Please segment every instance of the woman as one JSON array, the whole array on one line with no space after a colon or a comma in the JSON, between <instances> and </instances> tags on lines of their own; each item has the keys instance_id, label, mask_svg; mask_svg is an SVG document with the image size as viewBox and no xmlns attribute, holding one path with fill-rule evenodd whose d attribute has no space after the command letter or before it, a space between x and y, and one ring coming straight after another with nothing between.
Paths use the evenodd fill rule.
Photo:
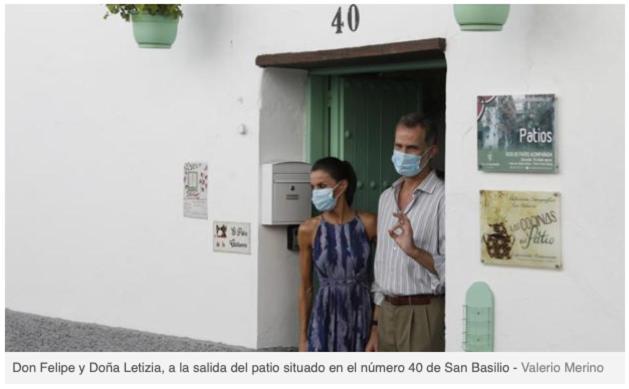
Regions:
<instances>
[{"instance_id":1,"label":"woman","mask_svg":"<svg viewBox=\"0 0 629 389\"><path fill-rule=\"evenodd\" d=\"M375 240L377 228L376 216L370 213L355 211L351 207L356 185L356 175L350 163L331 157L318 160L312 167L310 177L313 204L322 214L304 221L300 226L298 234L301 275L300 302L300 351L364 351L370 334L371 324L370 271L369 267L370 241ZM313 301L313 273L318 276L319 286Z\"/></svg>"}]
</instances>

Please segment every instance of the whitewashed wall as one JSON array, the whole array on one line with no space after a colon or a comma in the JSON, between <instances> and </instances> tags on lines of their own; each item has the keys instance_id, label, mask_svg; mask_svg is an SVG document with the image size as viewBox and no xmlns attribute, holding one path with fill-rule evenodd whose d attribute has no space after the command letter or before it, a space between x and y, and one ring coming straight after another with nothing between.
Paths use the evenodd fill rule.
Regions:
<instances>
[{"instance_id":1,"label":"whitewashed wall","mask_svg":"<svg viewBox=\"0 0 629 389\"><path fill-rule=\"evenodd\" d=\"M458 350L462 322L458 320L464 300L464 291L475 279L488 282L496 295L496 351L622 351L624 343L624 128L624 37L623 7L614 6L536 6L514 8L503 34L458 34L448 39L447 113L447 236L458 238L448 242L448 298L447 302L448 350ZM550 175L486 174L476 170L475 110L471 102L477 94L539 93L556 93L556 145L560 174ZM478 193L480 189L561 191L563 270L553 271L480 266L476 253L480 251Z\"/></svg>"},{"instance_id":2,"label":"whitewashed wall","mask_svg":"<svg viewBox=\"0 0 629 389\"><path fill-rule=\"evenodd\" d=\"M298 259L294 252L287 250L287 235L285 226L260 226L259 230L258 291L258 347L265 347L295 345L298 338L298 327L297 294L300 278ZM304 136L307 72L302 70L270 69L265 71L262 81L262 105L260 113L260 163L267 163L281 160L296 161L304 160Z\"/></svg>"},{"instance_id":3,"label":"whitewashed wall","mask_svg":"<svg viewBox=\"0 0 629 389\"><path fill-rule=\"evenodd\" d=\"M303 159L305 73L299 71L263 70L253 65L256 54L313 50L438 37L446 38L448 67L446 107L447 145L447 351L461 350L461 309L466 288L477 279L488 282L496 295L496 351L571 350L621 351L624 343L624 181L623 177L624 133L624 19L622 6L513 6L505 29L499 33L463 33L455 23L450 6L360 6L361 22L358 32L335 35L329 25L338 6L216 6L186 5L177 41L171 50L139 50L134 44L130 26L116 18L102 22L102 6L7 6L7 83L6 304L7 308L64 318L255 347L297 344L297 257L285 249L285 230L259 226L259 164L274 159ZM562 193L564 269L560 272L483 266L479 261L478 189L557 190ZM487 174L476 171L475 95L543 93L556 93L558 175ZM252 223L252 255L219 254L211 251L209 222L182 218L182 164L190 159L209 161L209 219ZM248 134L238 134L239 124L247 125Z\"/></svg>"}]
</instances>

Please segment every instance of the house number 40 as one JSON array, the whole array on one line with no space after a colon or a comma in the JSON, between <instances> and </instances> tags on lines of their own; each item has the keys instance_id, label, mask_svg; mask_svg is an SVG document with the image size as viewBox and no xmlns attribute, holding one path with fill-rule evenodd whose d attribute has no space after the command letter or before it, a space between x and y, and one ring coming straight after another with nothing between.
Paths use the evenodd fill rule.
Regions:
<instances>
[{"instance_id":1,"label":"house number 40","mask_svg":"<svg viewBox=\"0 0 629 389\"><path fill-rule=\"evenodd\" d=\"M347 23L350 30L354 32L358 29L360 18L358 7L353 3L349 8L347 14ZM342 30L345 25L343 21L342 14L342 7L339 7L332 21L331 26L336 28L336 34L339 34L343 32Z\"/></svg>"}]
</instances>

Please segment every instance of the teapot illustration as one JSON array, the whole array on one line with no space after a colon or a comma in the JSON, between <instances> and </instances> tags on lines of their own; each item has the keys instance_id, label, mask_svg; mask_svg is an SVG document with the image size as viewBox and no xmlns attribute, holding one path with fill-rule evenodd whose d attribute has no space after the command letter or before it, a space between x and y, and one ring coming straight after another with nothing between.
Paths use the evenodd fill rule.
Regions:
<instances>
[{"instance_id":1,"label":"teapot illustration","mask_svg":"<svg viewBox=\"0 0 629 389\"><path fill-rule=\"evenodd\" d=\"M511 250L515 241L515 236L509 235L503 222L499 223L491 224L488 225L493 228L493 233L483 235L482 240L486 247L488 253L491 258L502 259L511 259Z\"/></svg>"}]
</instances>

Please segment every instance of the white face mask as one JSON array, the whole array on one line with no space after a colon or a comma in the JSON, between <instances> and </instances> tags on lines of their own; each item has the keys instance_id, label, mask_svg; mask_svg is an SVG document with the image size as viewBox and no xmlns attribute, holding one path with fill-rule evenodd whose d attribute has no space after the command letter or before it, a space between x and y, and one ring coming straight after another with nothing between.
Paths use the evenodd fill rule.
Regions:
<instances>
[{"instance_id":1,"label":"white face mask","mask_svg":"<svg viewBox=\"0 0 629 389\"><path fill-rule=\"evenodd\" d=\"M397 172L401 175L407 177L411 177L415 176L421 172L422 168L422 162L423 158L426 154L430 148L430 147L421 155L417 155L404 153L397 150L394 150L392 157L392 161ZM423 164L425 167L426 163Z\"/></svg>"},{"instance_id":2,"label":"white face mask","mask_svg":"<svg viewBox=\"0 0 629 389\"><path fill-rule=\"evenodd\" d=\"M321 212L328 211L334 209L336 205L336 199L333 193L336 188L341 184L339 182L335 187L331 188L320 188L312 190L312 202L316 209Z\"/></svg>"}]
</instances>

